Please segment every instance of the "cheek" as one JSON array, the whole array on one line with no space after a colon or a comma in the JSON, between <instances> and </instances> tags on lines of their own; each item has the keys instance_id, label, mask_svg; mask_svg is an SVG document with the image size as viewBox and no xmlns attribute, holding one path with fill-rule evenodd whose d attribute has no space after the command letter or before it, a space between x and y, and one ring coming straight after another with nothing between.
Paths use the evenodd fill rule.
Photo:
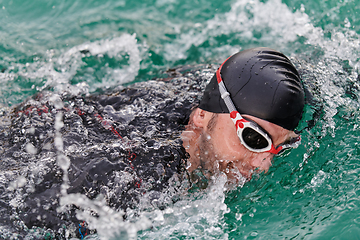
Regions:
<instances>
[{"instance_id":1,"label":"cheek","mask_svg":"<svg viewBox=\"0 0 360 240\"><path fill-rule=\"evenodd\" d=\"M215 150L218 154L224 156L224 155L231 156L235 156L231 159L237 158L241 155L245 154L244 153L244 148L240 142L240 141L236 133L235 127L233 125L231 121L231 125L226 125L218 127L214 129L211 135L212 136Z\"/></svg>"}]
</instances>

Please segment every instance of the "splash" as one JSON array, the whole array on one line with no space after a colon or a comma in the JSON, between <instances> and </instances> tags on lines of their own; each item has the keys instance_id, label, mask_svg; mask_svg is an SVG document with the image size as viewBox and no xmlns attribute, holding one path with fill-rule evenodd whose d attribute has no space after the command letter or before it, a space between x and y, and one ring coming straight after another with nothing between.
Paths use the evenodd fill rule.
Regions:
<instances>
[{"instance_id":1,"label":"splash","mask_svg":"<svg viewBox=\"0 0 360 240\"><path fill-rule=\"evenodd\" d=\"M101 59L108 58L113 59L113 61L120 62L119 66L110 67L108 62L100 68L104 73L99 82L93 82L93 83L85 78L95 78L85 74L84 77L80 77L79 81L86 81L90 86L90 91L94 91L98 88L104 89L117 86L126 83L133 81L138 73L140 66L141 57L135 34L131 35L125 34L120 37L102 40L90 43L86 43L72 48L60 56L57 62L57 68L61 68L61 71L72 75L66 78L69 79L73 79L76 75L77 71L83 66L89 64L83 61L84 58L96 58L93 60L102 61ZM84 71L91 70L90 74L90 75L93 73L93 65L91 69L88 68Z\"/></svg>"},{"instance_id":2,"label":"splash","mask_svg":"<svg viewBox=\"0 0 360 240\"><path fill-rule=\"evenodd\" d=\"M139 234L139 239L180 239L184 238L189 239L198 239L199 237L207 239L228 239L228 235L223 231L226 224L224 221L224 214L229 212L228 206L224 203L226 195L225 194L227 178L225 174L220 174L211 178L212 184L205 190L192 195L184 196L174 204L163 210L159 210L159 209L148 212L144 212L145 216L152 221L152 231L145 231Z\"/></svg>"},{"instance_id":3,"label":"splash","mask_svg":"<svg viewBox=\"0 0 360 240\"><path fill-rule=\"evenodd\" d=\"M191 108L198 102L199 94L213 74L215 70L210 67L202 70L190 72L172 79L170 83L163 81L151 81L135 84L124 91L105 95L84 97L67 95L59 90L54 92L45 91L20 105L12 108L2 108L3 115L1 140L4 146L9 142L17 147L5 147L1 164L4 167L0 174L1 186L6 186L6 191L1 197L9 201L10 211L18 221L9 223L9 228L21 226L21 232L16 237L32 237L49 235L54 237L65 238L73 237L78 231L76 221L85 222L92 234L96 230L96 237L103 239L119 238L124 239L136 239L139 233L147 232L162 219L160 214L158 218L153 216L179 200L178 195L186 195L186 191L182 193L177 169L173 170L168 168L169 163L179 164L184 157L178 140L184 119L188 115ZM137 174L128 155L128 147L134 148L140 157L150 153L157 153L151 159L149 169L141 176L149 178L142 184L134 184L138 179ZM123 192L128 190L139 196L140 207L132 209L130 204L137 200L122 198ZM209 226L214 227L214 231L209 232L209 236L223 234L222 230L212 221ZM223 192L221 196L213 201L219 203L219 212L225 211L223 201L225 196ZM213 219L208 204L205 209L198 208L207 214L207 222ZM169 187L162 191L155 188L169 182ZM76 206L76 219L73 218L72 209ZM8 114L11 110L11 121L6 121ZM144 163L139 161L137 167L142 168ZM195 198L189 197L183 204ZM7 229L9 233L19 230ZM209 200L205 193L204 202ZM217 192L224 188L221 184ZM83 188L82 182L89 187ZM135 101L129 103L130 98ZM173 179L167 180L170 175ZM142 190L153 189L147 192ZM204 197L198 196L197 200ZM193 211L197 211L195 205Z\"/></svg>"},{"instance_id":4,"label":"splash","mask_svg":"<svg viewBox=\"0 0 360 240\"><path fill-rule=\"evenodd\" d=\"M78 219L85 220L89 228L96 229L97 233L97 237L100 239L137 239L137 235L138 231L145 230L151 227L151 223L149 219L145 217L141 216L132 222L124 220L124 212L115 210L108 206L105 200L102 196L98 196L95 200L90 200L85 196L81 194L64 194L60 199L60 204L64 207L74 204L83 210L79 210L77 214Z\"/></svg>"},{"instance_id":5,"label":"splash","mask_svg":"<svg viewBox=\"0 0 360 240\"><path fill-rule=\"evenodd\" d=\"M181 34L179 38L173 43L164 45L166 52L165 57L172 61L186 58L186 53L193 45L201 49L201 45L208 41L211 46L213 52L215 52L218 58L226 59L230 55L242 49L242 45L247 42L261 42L256 45L271 46L276 49L283 49L284 46L297 40L300 36L304 36L320 30L313 27L308 16L303 11L299 10L293 13L288 7L279 0L272 0L264 2L243 0L240 0L233 3L230 11L224 14L218 14L213 18L186 33ZM216 38L226 37L235 43L237 39L241 39L241 44L221 45ZM209 54L202 52L205 56Z\"/></svg>"},{"instance_id":6,"label":"splash","mask_svg":"<svg viewBox=\"0 0 360 240\"><path fill-rule=\"evenodd\" d=\"M71 48L60 55L56 50L47 50L44 57L45 61L38 57L34 57L34 61L25 64L19 63L15 63L5 71L0 73L0 77L4 83L11 83L19 79L33 84L29 89L21 89L34 93L48 89L52 89L58 92L62 93L66 91L74 96L96 91L98 89L109 89L133 81L137 75L140 68L141 55L140 50L140 46L137 42L136 35L124 34L122 36L85 43ZM3 95L10 94L5 91ZM8 98L7 103L12 103ZM25 88L20 85L19 88Z\"/></svg>"},{"instance_id":7,"label":"splash","mask_svg":"<svg viewBox=\"0 0 360 240\"><path fill-rule=\"evenodd\" d=\"M56 114L54 123L55 135L54 144L57 150L57 164L62 169L63 173L61 188L60 205L57 212L66 212L68 206L74 205L78 208L76 217L80 220L85 221L88 227L92 229L96 229L98 239L127 239L132 240L137 238L137 231L144 230L151 226L151 222L145 217L139 217L132 222L123 220L125 213L122 211L117 211L108 206L105 198L101 194L97 196L97 198L92 200L83 194L77 193L68 194L69 184L69 180L68 173L71 162L64 152L62 136L60 132L64 125L62 120L63 114L60 112ZM62 109L64 106L56 93L50 97L57 109ZM106 126L111 126L107 121ZM21 180L22 179L16 181L16 185Z\"/></svg>"}]
</instances>

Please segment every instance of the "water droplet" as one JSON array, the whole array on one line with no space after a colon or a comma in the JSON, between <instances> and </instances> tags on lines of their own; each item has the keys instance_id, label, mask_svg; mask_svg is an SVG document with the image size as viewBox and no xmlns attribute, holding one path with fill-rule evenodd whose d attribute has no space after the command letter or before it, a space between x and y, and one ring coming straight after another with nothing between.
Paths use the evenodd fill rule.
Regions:
<instances>
[{"instance_id":1,"label":"water droplet","mask_svg":"<svg viewBox=\"0 0 360 240\"><path fill-rule=\"evenodd\" d=\"M58 166L62 168L64 170L62 171L67 171L67 169L68 169L70 165L70 161L69 158L62 154L60 154L57 158L57 162Z\"/></svg>"},{"instance_id":2,"label":"water droplet","mask_svg":"<svg viewBox=\"0 0 360 240\"><path fill-rule=\"evenodd\" d=\"M35 155L37 153L37 149L35 148L33 144L29 143L27 144L26 145L25 149L27 153Z\"/></svg>"}]
</instances>

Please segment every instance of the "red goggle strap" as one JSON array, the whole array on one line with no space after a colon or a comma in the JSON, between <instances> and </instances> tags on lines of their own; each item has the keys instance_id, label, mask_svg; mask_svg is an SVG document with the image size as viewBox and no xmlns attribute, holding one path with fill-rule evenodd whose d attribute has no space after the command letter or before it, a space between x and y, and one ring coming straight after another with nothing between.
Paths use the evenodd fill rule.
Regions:
<instances>
[{"instance_id":1,"label":"red goggle strap","mask_svg":"<svg viewBox=\"0 0 360 240\"><path fill-rule=\"evenodd\" d=\"M231 118L233 122L237 129L239 126L239 128L243 128L244 126L243 122L247 122L248 121L244 119L239 113L240 112L234 111L233 110L230 114L230 118Z\"/></svg>"},{"instance_id":2,"label":"red goggle strap","mask_svg":"<svg viewBox=\"0 0 360 240\"><path fill-rule=\"evenodd\" d=\"M271 153L275 155L279 153L283 148L283 146L279 146L278 148L275 148L273 144L271 145L271 149L267 151L267 152Z\"/></svg>"},{"instance_id":3,"label":"red goggle strap","mask_svg":"<svg viewBox=\"0 0 360 240\"><path fill-rule=\"evenodd\" d=\"M268 152L275 154L277 154L282 150L288 148L295 148L299 145L301 141L301 137L299 136L298 136L296 141L295 142L291 144L287 144L281 145L276 148L275 148L273 144L272 145L271 149Z\"/></svg>"}]
</instances>

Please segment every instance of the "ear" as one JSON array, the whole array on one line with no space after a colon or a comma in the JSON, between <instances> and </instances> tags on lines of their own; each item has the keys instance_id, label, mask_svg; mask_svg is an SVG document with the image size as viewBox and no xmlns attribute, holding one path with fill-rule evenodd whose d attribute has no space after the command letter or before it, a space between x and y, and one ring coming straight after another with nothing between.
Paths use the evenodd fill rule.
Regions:
<instances>
[{"instance_id":1,"label":"ear","mask_svg":"<svg viewBox=\"0 0 360 240\"><path fill-rule=\"evenodd\" d=\"M198 108L194 110L194 114L192 120L196 127L203 128L205 128L207 125L210 118L209 118L212 113L206 111L199 108Z\"/></svg>"}]
</instances>

